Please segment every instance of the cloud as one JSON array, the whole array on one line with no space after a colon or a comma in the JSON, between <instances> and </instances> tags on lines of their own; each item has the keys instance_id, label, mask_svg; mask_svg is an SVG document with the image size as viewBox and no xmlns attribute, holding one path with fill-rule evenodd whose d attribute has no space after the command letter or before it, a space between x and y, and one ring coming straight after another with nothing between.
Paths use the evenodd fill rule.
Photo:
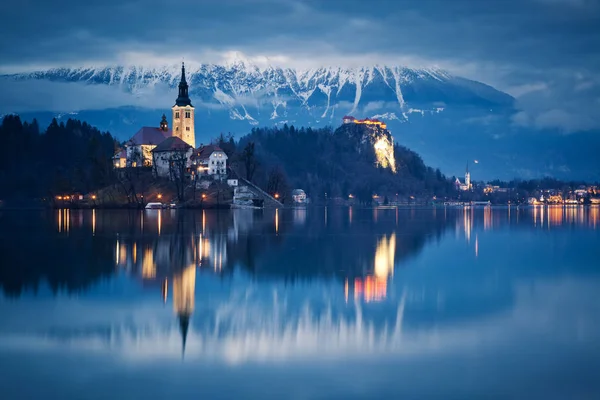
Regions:
<instances>
[{"instance_id":1,"label":"cloud","mask_svg":"<svg viewBox=\"0 0 600 400\"><path fill-rule=\"evenodd\" d=\"M125 91L121 86L94 85L82 83L66 82L54 82L43 80L15 80L3 77L0 81L0 90L3 94L0 98L0 113L19 113L40 111L61 112L69 112L83 110L95 110L128 106L134 106L155 109L169 109L173 104L173 100L177 95L175 90L163 84L146 87L133 93ZM203 103L199 101L194 101L195 108L224 109L223 105L215 103Z\"/></svg>"},{"instance_id":2,"label":"cloud","mask_svg":"<svg viewBox=\"0 0 600 400\"><path fill-rule=\"evenodd\" d=\"M325 65L355 66L379 64L394 64L411 66L438 66L458 75L485 82L519 97L526 95L547 96L546 92L565 87L557 80L570 81L564 76L580 74L589 76L600 69L600 3L596 0L515 0L474 2L470 0L443 1L439 0L395 2L371 0L367 8L362 0L234 0L204 1L182 0L177 4L187 12L178 12L170 1L148 0L142 3L131 0L107 0L102 3L61 0L52 3L39 0L27 7L15 2L3 2L0 11L7 23L0 25L0 70L6 72L42 69L53 66L70 66L120 64L155 65L185 60L196 63L230 63L238 61L240 52L250 62L259 66L276 65L307 69ZM576 83L579 91L600 93L596 78ZM558 99L568 93L581 97L569 90L555 93L550 98ZM560 102L545 110L562 109Z\"/></svg>"}]
</instances>

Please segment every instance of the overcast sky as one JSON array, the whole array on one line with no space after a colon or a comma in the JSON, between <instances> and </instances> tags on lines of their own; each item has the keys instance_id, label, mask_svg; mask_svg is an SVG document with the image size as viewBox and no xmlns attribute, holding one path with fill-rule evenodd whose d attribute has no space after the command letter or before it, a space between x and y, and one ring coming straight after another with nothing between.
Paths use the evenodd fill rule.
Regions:
<instances>
[{"instance_id":1,"label":"overcast sky","mask_svg":"<svg viewBox=\"0 0 600 400\"><path fill-rule=\"evenodd\" d=\"M194 62L224 62L236 51L260 64L267 61L273 64L302 68L325 65L348 66L379 64L400 64L410 66L436 66L445 68L456 74L488 83L517 97L527 113L519 116L518 123L542 126L546 124L561 126L567 131L600 128L600 86L600 0L202 0L105 0L101 1L59 0L22 0L0 3L3 22L0 26L0 72L16 72L49 67L131 63L138 64L160 64L184 59Z\"/></svg>"}]
</instances>

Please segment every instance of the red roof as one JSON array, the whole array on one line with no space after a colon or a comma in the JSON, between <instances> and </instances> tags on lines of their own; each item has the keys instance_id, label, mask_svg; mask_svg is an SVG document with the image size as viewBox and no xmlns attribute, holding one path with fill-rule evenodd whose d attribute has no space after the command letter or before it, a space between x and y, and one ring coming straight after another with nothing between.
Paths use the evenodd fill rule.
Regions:
<instances>
[{"instance_id":1,"label":"red roof","mask_svg":"<svg viewBox=\"0 0 600 400\"><path fill-rule=\"evenodd\" d=\"M175 136L172 136L162 141L157 147L156 147L151 151L158 153L158 152L181 151L186 151L192 147L180 138Z\"/></svg>"},{"instance_id":2,"label":"red roof","mask_svg":"<svg viewBox=\"0 0 600 400\"><path fill-rule=\"evenodd\" d=\"M209 158L212 153L217 152L223 152L223 150L217 146L215 145L208 145L206 146L201 146L195 150L191 158L193 159L204 160Z\"/></svg>"},{"instance_id":3,"label":"red roof","mask_svg":"<svg viewBox=\"0 0 600 400\"><path fill-rule=\"evenodd\" d=\"M167 138L172 136L171 129L165 132L159 128L153 127L142 127L128 142L128 144L133 145L157 145L163 141Z\"/></svg>"},{"instance_id":4,"label":"red roof","mask_svg":"<svg viewBox=\"0 0 600 400\"><path fill-rule=\"evenodd\" d=\"M127 153L125 149L119 149L116 153L113 158L125 158L127 157Z\"/></svg>"}]
</instances>

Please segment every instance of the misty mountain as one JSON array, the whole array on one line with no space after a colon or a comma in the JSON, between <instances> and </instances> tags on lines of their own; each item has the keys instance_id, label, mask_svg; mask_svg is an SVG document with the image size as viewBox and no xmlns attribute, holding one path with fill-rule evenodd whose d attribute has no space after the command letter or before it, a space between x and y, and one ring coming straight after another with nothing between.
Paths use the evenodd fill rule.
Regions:
<instances>
[{"instance_id":1,"label":"misty mountain","mask_svg":"<svg viewBox=\"0 0 600 400\"><path fill-rule=\"evenodd\" d=\"M480 162L471 168L474 179L552 176L566 178L600 179L600 164L593 150L600 142L597 135L590 133L564 135L557 131L540 131L519 127L512 121L518 110L512 97L485 84L459 77L435 68L416 69L396 66L381 66L358 68L329 67L308 70L274 67L259 68L242 59L228 65L199 65L186 67L192 102L196 109L196 144L208 142L222 132L233 132L238 138L257 126L340 126L342 116L349 114L359 118L371 117L385 121L397 142L421 154L426 164L441 168L446 175L463 175L466 162L476 159ZM16 94L35 96L35 111L18 113L25 119L38 118L43 126L54 116L66 118L74 115L125 140L144 125L158 125L163 112L170 118L170 109L176 97L175 88L180 78L180 65L159 67L125 66L86 68L62 68L0 77L0 84L26 88ZM98 93L97 98L88 93Z\"/></svg>"}]
</instances>

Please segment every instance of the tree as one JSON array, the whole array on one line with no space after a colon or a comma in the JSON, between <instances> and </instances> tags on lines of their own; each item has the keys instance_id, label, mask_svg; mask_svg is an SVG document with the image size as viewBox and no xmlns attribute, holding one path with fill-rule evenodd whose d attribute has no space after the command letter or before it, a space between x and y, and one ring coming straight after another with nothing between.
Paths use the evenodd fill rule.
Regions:
<instances>
[{"instance_id":1,"label":"tree","mask_svg":"<svg viewBox=\"0 0 600 400\"><path fill-rule=\"evenodd\" d=\"M246 179L251 182L255 172L258 164L255 154L255 142L248 142L243 151L241 158L245 169L246 175Z\"/></svg>"},{"instance_id":2,"label":"tree","mask_svg":"<svg viewBox=\"0 0 600 400\"><path fill-rule=\"evenodd\" d=\"M180 150L174 150L170 152L168 160L169 164L169 174L170 178L175 184L178 201L183 202L185 198L185 187L186 189L188 179L186 175L188 160L188 149L182 149Z\"/></svg>"},{"instance_id":3,"label":"tree","mask_svg":"<svg viewBox=\"0 0 600 400\"><path fill-rule=\"evenodd\" d=\"M271 168L269 172L267 186L267 192L282 202L284 201L289 190L289 186L285 174L280 166Z\"/></svg>"}]
</instances>

